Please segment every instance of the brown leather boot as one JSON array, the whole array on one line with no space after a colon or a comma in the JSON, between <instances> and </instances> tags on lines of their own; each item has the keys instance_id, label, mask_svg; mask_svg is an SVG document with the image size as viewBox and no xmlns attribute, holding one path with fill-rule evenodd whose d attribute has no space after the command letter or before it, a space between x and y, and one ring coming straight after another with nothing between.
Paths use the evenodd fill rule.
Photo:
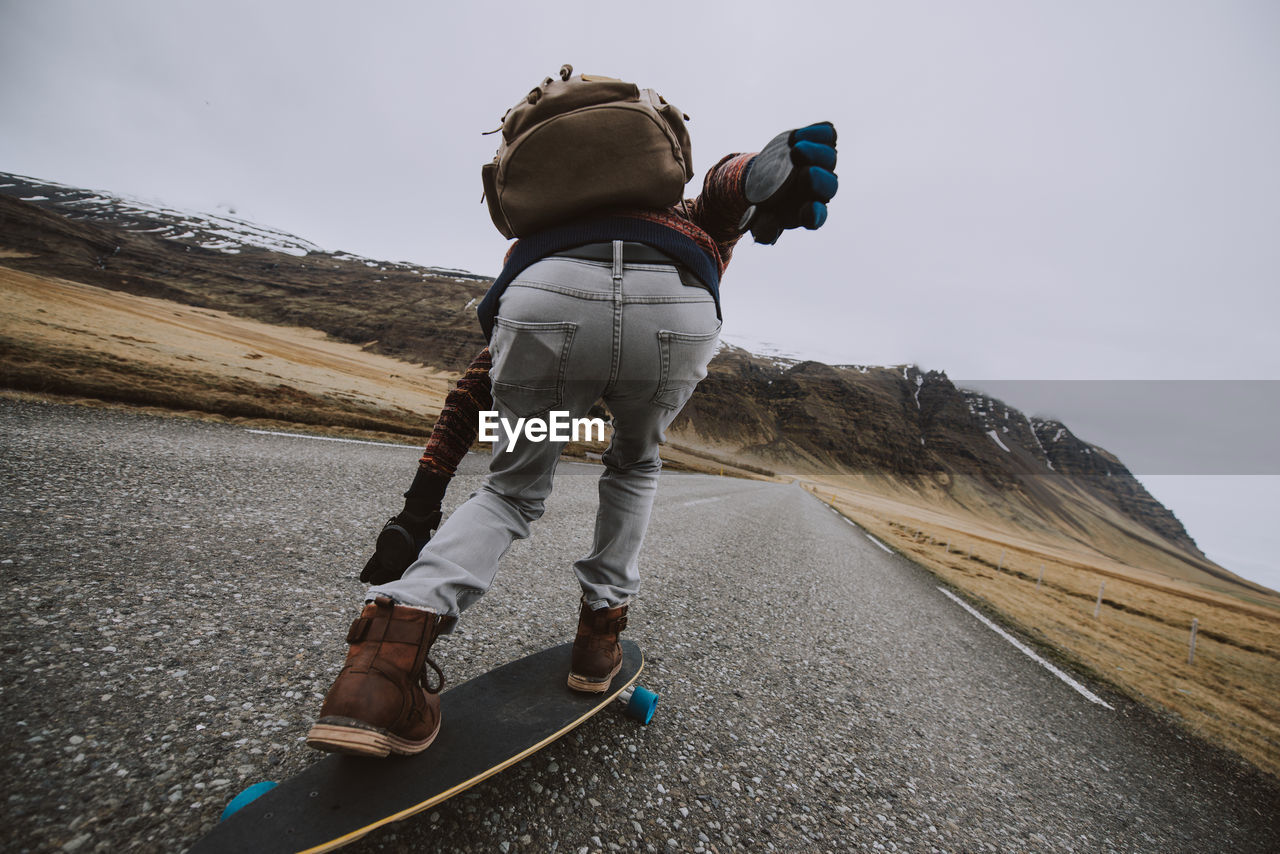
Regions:
<instances>
[{"instance_id":1,"label":"brown leather boot","mask_svg":"<svg viewBox=\"0 0 1280 854\"><path fill-rule=\"evenodd\" d=\"M444 618L424 610L395 604L389 597L381 596L368 604L351 626L346 639L350 646L344 666L325 698L318 721L307 734L307 745L320 750L383 757L392 752L407 755L422 752L433 742L440 727L439 692L444 680L439 667L427 657L435 638L456 618ZM424 669L428 664L437 672L438 685L430 686Z\"/></svg>"},{"instance_id":2,"label":"brown leather boot","mask_svg":"<svg viewBox=\"0 0 1280 854\"><path fill-rule=\"evenodd\" d=\"M613 677L619 672L622 662L622 651L618 640L619 634L626 626L628 605L592 611L584 599L581 606L578 628L573 647L571 669L568 679L568 687L578 691L600 693L608 691Z\"/></svg>"}]
</instances>

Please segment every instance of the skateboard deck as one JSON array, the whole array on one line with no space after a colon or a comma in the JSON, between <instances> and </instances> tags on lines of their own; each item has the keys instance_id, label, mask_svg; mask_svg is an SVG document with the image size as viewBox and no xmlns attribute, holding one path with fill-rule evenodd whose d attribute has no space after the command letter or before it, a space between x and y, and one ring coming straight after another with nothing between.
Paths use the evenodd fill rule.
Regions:
<instances>
[{"instance_id":1,"label":"skateboard deck","mask_svg":"<svg viewBox=\"0 0 1280 854\"><path fill-rule=\"evenodd\" d=\"M218 852L322 852L343 846L386 824L408 818L469 788L556 741L618 699L628 700L628 713L646 723L652 716L656 695L634 686L645 662L635 642L622 640L623 664L607 693L589 694L573 691L566 686L572 646L571 642L513 661L441 693L442 726L436 740L422 754L373 759L332 753L273 789L268 782L249 787L228 808L223 820L190 850L191 854Z\"/></svg>"}]
</instances>

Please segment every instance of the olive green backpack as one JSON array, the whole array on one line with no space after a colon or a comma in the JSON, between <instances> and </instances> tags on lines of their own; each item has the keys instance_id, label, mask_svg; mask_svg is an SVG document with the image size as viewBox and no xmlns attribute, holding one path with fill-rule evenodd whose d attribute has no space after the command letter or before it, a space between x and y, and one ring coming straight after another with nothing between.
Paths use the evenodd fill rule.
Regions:
<instances>
[{"instance_id":1,"label":"olive green backpack","mask_svg":"<svg viewBox=\"0 0 1280 854\"><path fill-rule=\"evenodd\" d=\"M684 123L689 118L655 92L617 79L591 75L572 76L572 66L564 65L557 79L547 78L507 112L502 121L502 140L494 160L482 168L485 196L494 224L506 238L519 237L581 217L594 211L615 208L665 208L681 200L684 186L693 174L689 134Z\"/></svg>"}]
</instances>

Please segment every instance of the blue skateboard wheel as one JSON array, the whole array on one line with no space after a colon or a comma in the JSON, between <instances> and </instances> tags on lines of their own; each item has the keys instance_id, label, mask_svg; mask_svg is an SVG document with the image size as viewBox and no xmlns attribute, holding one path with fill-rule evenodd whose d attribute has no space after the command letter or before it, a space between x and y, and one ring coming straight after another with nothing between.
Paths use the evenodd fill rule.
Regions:
<instances>
[{"instance_id":1,"label":"blue skateboard wheel","mask_svg":"<svg viewBox=\"0 0 1280 854\"><path fill-rule=\"evenodd\" d=\"M274 781L263 781L254 784L243 790L230 801L221 815L219 821L223 821L278 785Z\"/></svg>"},{"instance_id":2,"label":"blue skateboard wheel","mask_svg":"<svg viewBox=\"0 0 1280 854\"><path fill-rule=\"evenodd\" d=\"M626 714L646 725L651 721L655 713L659 695L640 686L635 686L627 705Z\"/></svg>"}]
</instances>

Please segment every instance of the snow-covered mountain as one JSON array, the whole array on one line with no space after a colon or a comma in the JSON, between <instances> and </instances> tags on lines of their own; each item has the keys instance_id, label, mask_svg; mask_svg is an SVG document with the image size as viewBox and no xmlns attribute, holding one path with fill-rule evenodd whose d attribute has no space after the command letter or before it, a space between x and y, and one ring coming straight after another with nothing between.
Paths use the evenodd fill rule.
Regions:
<instances>
[{"instance_id":1,"label":"snow-covered mountain","mask_svg":"<svg viewBox=\"0 0 1280 854\"><path fill-rule=\"evenodd\" d=\"M377 260L345 252L330 252L293 234L226 215L181 210L154 203L97 190L84 189L0 171L0 194L36 205L73 221L95 223L135 234L145 234L195 247L232 255L256 248L301 258L310 255L323 255L342 261L353 261L378 270L414 270L471 279L483 278L462 270Z\"/></svg>"},{"instance_id":2,"label":"snow-covered mountain","mask_svg":"<svg viewBox=\"0 0 1280 854\"><path fill-rule=\"evenodd\" d=\"M130 232L154 234L159 237L236 255L247 247L257 247L299 257L322 250L318 246L287 233L228 216L183 211L137 200L6 173L0 173L0 192L58 213L72 220L108 224Z\"/></svg>"}]
</instances>

